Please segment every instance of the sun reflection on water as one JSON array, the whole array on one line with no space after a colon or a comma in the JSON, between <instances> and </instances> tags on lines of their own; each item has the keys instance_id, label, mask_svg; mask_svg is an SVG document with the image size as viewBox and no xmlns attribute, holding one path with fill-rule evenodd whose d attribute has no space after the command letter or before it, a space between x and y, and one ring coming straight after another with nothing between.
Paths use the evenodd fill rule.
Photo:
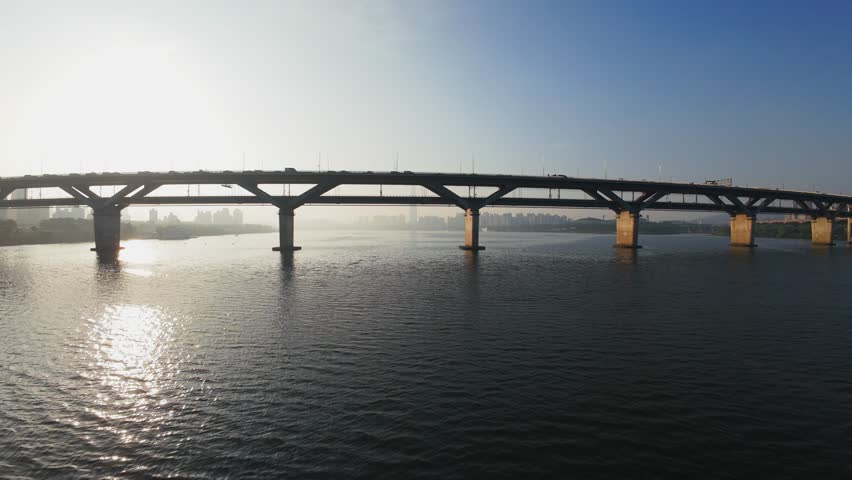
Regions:
<instances>
[{"instance_id":1,"label":"sun reflection on water","mask_svg":"<svg viewBox=\"0 0 852 480\"><path fill-rule=\"evenodd\" d=\"M120 251L119 258L122 262L136 264L153 264L159 257L160 252L155 243L147 240L128 240L121 243L124 249Z\"/></svg>"},{"instance_id":2,"label":"sun reflection on water","mask_svg":"<svg viewBox=\"0 0 852 480\"><path fill-rule=\"evenodd\" d=\"M167 400L161 391L177 367L169 361L168 350L173 340L174 322L158 308L140 305L112 305L106 307L102 315L90 321L92 325L89 337L93 357L89 367L89 375L102 386L96 392L96 405L88 411L102 420L104 429L117 435L121 442L130 442L136 440L135 433L139 433L139 427L146 428L164 422L171 414Z\"/></svg>"},{"instance_id":3,"label":"sun reflection on water","mask_svg":"<svg viewBox=\"0 0 852 480\"><path fill-rule=\"evenodd\" d=\"M129 240L122 242L123 248L119 253L117 259L122 265L122 272L138 277L148 278L154 276L154 271L147 267L152 266L159 258L160 252L152 242L144 240Z\"/></svg>"}]
</instances>

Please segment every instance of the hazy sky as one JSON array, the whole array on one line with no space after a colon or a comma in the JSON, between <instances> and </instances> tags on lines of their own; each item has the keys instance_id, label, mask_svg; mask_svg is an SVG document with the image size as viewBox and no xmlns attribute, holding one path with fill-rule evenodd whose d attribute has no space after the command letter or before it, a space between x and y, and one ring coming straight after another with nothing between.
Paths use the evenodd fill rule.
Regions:
<instances>
[{"instance_id":1,"label":"hazy sky","mask_svg":"<svg viewBox=\"0 0 852 480\"><path fill-rule=\"evenodd\" d=\"M663 177L691 181L730 176L738 183L816 188L825 191L852 193L852 3L848 2L618 2L470 1L218 2L0 1L0 177L42 172L241 169L244 151L249 169L316 168L320 152L324 169L390 170L398 151L401 171L470 171L472 155L478 172L603 175L605 163L610 177L657 178L660 163Z\"/></svg>"}]
</instances>

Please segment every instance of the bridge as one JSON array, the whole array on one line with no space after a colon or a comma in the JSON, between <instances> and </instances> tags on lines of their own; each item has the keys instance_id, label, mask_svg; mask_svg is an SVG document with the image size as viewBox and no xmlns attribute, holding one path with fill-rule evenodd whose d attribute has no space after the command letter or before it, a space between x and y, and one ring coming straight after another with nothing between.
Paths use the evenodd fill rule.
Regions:
<instances>
[{"instance_id":1,"label":"bridge","mask_svg":"<svg viewBox=\"0 0 852 480\"><path fill-rule=\"evenodd\" d=\"M400 172L350 172L344 171L306 172L288 168L283 171L225 171L110 173L26 176L0 179L0 208L67 206L89 206L93 211L96 251L100 255L115 255L120 248L120 216L122 209L132 205L178 205L257 204L272 205L279 209L279 245L272 250L285 252L301 249L294 245L294 218L296 209L304 205L432 205L455 206L465 211L465 234L462 249L476 252L484 249L479 240L479 216L482 209L490 206L609 209L616 213L616 248L638 248L639 218L644 210L697 211L725 212L731 216L731 245L754 247L754 222L759 214L790 214L805 215L811 218L812 242L817 245L832 245L832 230L836 219L846 218L847 228L852 227L852 196L790 190L686 183L580 178L559 175L537 176ZM423 195L384 195L383 186L420 186L430 193ZM228 195L190 195L190 186L221 185L230 189ZM376 192L365 195L335 195L332 191L342 185L373 186ZM20 198L14 192L29 189L47 189L49 198ZM187 195L156 195L157 191L175 185L187 187ZM114 189L111 195L95 194L95 187ZM306 189L300 193L290 194L293 185ZM852 231L847 230L847 238L852 242Z\"/></svg>"}]
</instances>

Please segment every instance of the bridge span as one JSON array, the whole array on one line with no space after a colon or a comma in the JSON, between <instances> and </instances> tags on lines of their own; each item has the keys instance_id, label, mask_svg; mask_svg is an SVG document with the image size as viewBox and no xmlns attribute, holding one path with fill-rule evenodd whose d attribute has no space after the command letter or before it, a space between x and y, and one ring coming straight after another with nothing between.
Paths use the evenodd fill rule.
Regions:
<instances>
[{"instance_id":1,"label":"bridge span","mask_svg":"<svg viewBox=\"0 0 852 480\"><path fill-rule=\"evenodd\" d=\"M353 172L341 171L309 172L287 169L283 171L157 172L48 175L0 178L0 208L67 206L89 206L93 211L96 251L100 255L115 255L120 248L120 216L122 209L132 205L159 205L266 204L279 208L279 245L272 250L293 251L302 248L294 245L294 218L296 209L304 205L432 205L455 206L465 211L465 234L462 249L476 252L484 249L479 240L479 217L481 209L489 206L610 209L616 213L616 248L638 248L639 219L643 210L716 211L730 214L731 244L735 246L754 247L754 222L759 214L772 213L805 215L811 218L812 242L818 245L832 245L832 230L836 219L845 218L848 230L852 225L852 196L778 189L684 183L580 178L557 175L540 176L394 172ZM230 188L228 195L156 195L157 190L173 186L220 185ZM383 186L421 186L430 194L418 196L383 195ZM342 185L376 186L378 194L336 195L331 191ZM49 198L15 198L14 191L47 188ZM94 187L113 187L112 195L95 194ZM296 195L288 193L288 186L309 187ZM852 231L847 230L847 240L852 241Z\"/></svg>"}]
</instances>

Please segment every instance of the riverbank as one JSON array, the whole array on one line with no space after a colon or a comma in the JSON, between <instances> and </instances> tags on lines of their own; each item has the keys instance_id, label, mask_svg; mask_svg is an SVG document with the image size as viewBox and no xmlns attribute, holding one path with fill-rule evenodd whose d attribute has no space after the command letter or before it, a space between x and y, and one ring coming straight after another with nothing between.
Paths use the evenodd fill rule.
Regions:
<instances>
[{"instance_id":1,"label":"riverbank","mask_svg":"<svg viewBox=\"0 0 852 480\"><path fill-rule=\"evenodd\" d=\"M38 227L21 229L13 227L5 222L0 229L0 246L30 245L45 244L94 242L94 228L91 220L75 219L51 219L41 223ZM186 222L180 224L181 230L189 237L219 236L258 233L270 233L276 231L272 226L250 224L240 225L209 225ZM160 239L156 226L146 222L128 222L121 225L121 240L140 239Z\"/></svg>"},{"instance_id":2,"label":"riverbank","mask_svg":"<svg viewBox=\"0 0 852 480\"><path fill-rule=\"evenodd\" d=\"M50 219L39 226L20 230L7 222L0 222L0 246L94 242L94 237L92 221L76 219ZM487 227L487 231L500 232L531 232L606 234L615 234L615 222L599 221L601 222L576 222L571 224L544 225L493 226ZM647 222L640 225L640 235L707 234L717 236L730 236L730 227L723 225L715 225L667 222ZM211 225L187 222L178 224L182 233L189 237L216 236L276 232L275 228L265 225L248 224L244 225ZM791 222L789 223L756 223L755 228L755 238L802 239L811 239L810 223ZM122 223L121 240L140 239L159 239L158 226L145 222ZM845 241L847 229L838 224L833 231L833 239ZM394 231L404 231L408 228L388 229ZM357 227L347 227L355 230L370 230ZM423 231L437 231L437 229L419 229Z\"/></svg>"},{"instance_id":3,"label":"riverbank","mask_svg":"<svg viewBox=\"0 0 852 480\"><path fill-rule=\"evenodd\" d=\"M718 236L730 236L730 226L724 225L666 222L642 222L639 227L640 235L708 234ZM606 221L598 222L576 222L572 224L562 225L503 226L487 227L492 231L523 232L555 232L578 233L615 234L616 230L614 222ZM786 223L755 223L754 234L756 238L811 239L811 227L810 222L788 222ZM845 240L847 233L844 221L836 223L832 232L832 238L836 240Z\"/></svg>"}]
</instances>

